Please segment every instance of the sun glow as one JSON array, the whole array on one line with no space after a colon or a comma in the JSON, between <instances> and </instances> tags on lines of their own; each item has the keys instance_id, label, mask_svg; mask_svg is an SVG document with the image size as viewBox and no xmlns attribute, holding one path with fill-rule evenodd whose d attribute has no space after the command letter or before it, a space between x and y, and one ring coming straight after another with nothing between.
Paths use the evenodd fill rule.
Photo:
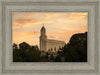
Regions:
<instances>
[{"instance_id":1,"label":"sun glow","mask_svg":"<svg viewBox=\"0 0 100 75\"><path fill-rule=\"evenodd\" d=\"M83 33L87 31L87 19L88 14L87 12L77 13L79 12L75 13L23 13L17 12L12 14L13 16L13 43L17 43L18 44L22 42L26 42L30 44L31 45L39 45L39 42L40 30L43 24L44 23L46 30L47 37L51 38L52 39L61 40L66 42L67 44L68 42L69 41L71 36L76 33Z\"/></svg>"}]
</instances>

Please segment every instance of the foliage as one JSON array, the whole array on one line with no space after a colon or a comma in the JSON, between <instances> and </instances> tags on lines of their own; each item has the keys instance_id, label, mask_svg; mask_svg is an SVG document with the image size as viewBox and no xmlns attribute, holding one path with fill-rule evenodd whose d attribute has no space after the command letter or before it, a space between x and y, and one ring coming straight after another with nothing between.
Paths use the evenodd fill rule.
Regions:
<instances>
[{"instance_id":1,"label":"foliage","mask_svg":"<svg viewBox=\"0 0 100 75\"><path fill-rule=\"evenodd\" d=\"M87 60L87 32L85 33L74 34L71 38L69 42L70 43L68 43L62 48L59 49L61 50L58 50L55 57L54 56L53 54L48 52L40 51L37 45L35 46L30 46L28 43L24 42L23 42L19 44L19 48L18 49L18 45L14 43L13 46L13 61L16 62L35 62L39 61L41 62L46 61L53 62L51 61L59 62L63 62L61 61L68 62L86 62Z\"/></svg>"},{"instance_id":2,"label":"foliage","mask_svg":"<svg viewBox=\"0 0 100 75\"><path fill-rule=\"evenodd\" d=\"M48 58L48 53L46 53L45 58L46 59L48 60L49 56Z\"/></svg>"},{"instance_id":3,"label":"foliage","mask_svg":"<svg viewBox=\"0 0 100 75\"><path fill-rule=\"evenodd\" d=\"M19 49L15 49L15 47L13 47L13 61L16 62L30 62L39 61L40 59L40 54L41 54L39 50L38 46L30 46L28 43L24 42L19 44ZM17 46L15 44L12 46Z\"/></svg>"},{"instance_id":4,"label":"foliage","mask_svg":"<svg viewBox=\"0 0 100 75\"><path fill-rule=\"evenodd\" d=\"M54 60L54 57L52 53L50 56L50 60Z\"/></svg>"},{"instance_id":5,"label":"foliage","mask_svg":"<svg viewBox=\"0 0 100 75\"><path fill-rule=\"evenodd\" d=\"M61 62L61 57L59 56L55 56L57 57L53 60L56 62Z\"/></svg>"},{"instance_id":6,"label":"foliage","mask_svg":"<svg viewBox=\"0 0 100 75\"><path fill-rule=\"evenodd\" d=\"M61 58L63 56L65 59L65 61L70 62L86 62L87 60L87 31L86 33L76 34L72 36L68 44L67 44L62 48L62 52L59 53Z\"/></svg>"}]
</instances>

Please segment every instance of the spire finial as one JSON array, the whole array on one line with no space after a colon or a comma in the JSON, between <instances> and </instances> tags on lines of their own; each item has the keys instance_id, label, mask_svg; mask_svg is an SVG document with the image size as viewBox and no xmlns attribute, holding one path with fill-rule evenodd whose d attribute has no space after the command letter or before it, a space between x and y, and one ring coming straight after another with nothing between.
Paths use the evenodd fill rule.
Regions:
<instances>
[{"instance_id":1,"label":"spire finial","mask_svg":"<svg viewBox=\"0 0 100 75\"><path fill-rule=\"evenodd\" d=\"M42 25L41 30L46 30L44 26L44 24L42 24L43 26Z\"/></svg>"},{"instance_id":2,"label":"spire finial","mask_svg":"<svg viewBox=\"0 0 100 75\"><path fill-rule=\"evenodd\" d=\"M44 23L43 26L44 28Z\"/></svg>"}]
</instances>

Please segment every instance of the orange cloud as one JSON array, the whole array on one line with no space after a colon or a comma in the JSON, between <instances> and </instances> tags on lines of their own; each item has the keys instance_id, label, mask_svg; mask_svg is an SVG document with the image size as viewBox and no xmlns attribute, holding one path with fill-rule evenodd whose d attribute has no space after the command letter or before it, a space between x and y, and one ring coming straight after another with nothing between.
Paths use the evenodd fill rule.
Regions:
<instances>
[{"instance_id":1,"label":"orange cloud","mask_svg":"<svg viewBox=\"0 0 100 75\"><path fill-rule=\"evenodd\" d=\"M73 34L79 33L83 33L87 31L87 23L88 13L13 13L13 38L14 42L21 42L25 41L30 43L31 44L35 44L39 43L39 37L40 35L39 28L41 28L40 25L36 25L34 24L39 24L48 23L44 25L48 28L47 31L48 29L47 34L48 38L51 38L56 40L60 40L68 42L70 38ZM35 31L29 31L31 30L37 30ZM20 33L15 33L15 32L19 32ZM25 27L28 26L30 27ZM17 30L14 30L15 29Z\"/></svg>"},{"instance_id":2,"label":"orange cloud","mask_svg":"<svg viewBox=\"0 0 100 75\"><path fill-rule=\"evenodd\" d=\"M41 33L37 31L33 31L31 32L23 33L28 36L31 35L29 36L35 35L39 35Z\"/></svg>"},{"instance_id":3,"label":"orange cloud","mask_svg":"<svg viewBox=\"0 0 100 75\"><path fill-rule=\"evenodd\" d=\"M13 30L19 28L21 27L14 27L13 25Z\"/></svg>"},{"instance_id":4,"label":"orange cloud","mask_svg":"<svg viewBox=\"0 0 100 75\"><path fill-rule=\"evenodd\" d=\"M13 21L13 25L20 24L24 25L25 24L29 23L40 22L38 20L34 19L18 19Z\"/></svg>"},{"instance_id":5,"label":"orange cloud","mask_svg":"<svg viewBox=\"0 0 100 75\"><path fill-rule=\"evenodd\" d=\"M51 35L56 36L64 36L68 35L69 36L76 33L83 33L87 31L87 29L82 29L74 31L68 30L64 31L63 29L63 31L51 32L47 33L49 32L46 33L47 36ZM40 32L38 31L30 31L32 32L23 33L26 35L40 35Z\"/></svg>"},{"instance_id":6,"label":"orange cloud","mask_svg":"<svg viewBox=\"0 0 100 75\"><path fill-rule=\"evenodd\" d=\"M22 25L26 27L26 26L30 26L32 24L38 24L47 23L51 23L51 21L42 21L35 19L18 19L13 21L13 25Z\"/></svg>"},{"instance_id":7,"label":"orange cloud","mask_svg":"<svg viewBox=\"0 0 100 75\"><path fill-rule=\"evenodd\" d=\"M46 35L50 35L59 36L65 36L66 31L64 34L64 32L60 32L58 33L54 32L52 33L46 33ZM40 32L36 31L34 31L25 33L27 35L40 35Z\"/></svg>"},{"instance_id":8,"label":"orange cloud","mask_svg":"<svg viewBox=\"0 0 100 75\"><path fill-rule=\"evenodd\" d=\"M11 13L13 14L13 18L15 15L16 17L20 15L21 16L23 16L23 18L27 18L34 17L40 14L36 13L26 13L20 12L22 13L16 12Z\"/></svg>"},{"instance_id":9,"label":"orange cloud","mask_svg":"<svg viewBox=\"0 0 100 75\"><path fill-rule=\"evenodd\" d=\"M47 35L51 35L58 36L64 36L66 34L62 33L47 33Z\"/></svg>"},{"instance_id":10,"label":"orange cloud","mask_svg":"<svg viewBox=\"0 0 100 75\"><path fill-rule=\"evenodd\" d=\"M40 14L36 13L25 13L24 16L26 18L34 17Z\"/></svg>"},{"instance_id":11,"label":"orange cloud","mask_svg":"<svg viewBox=\"0 0 100 75\"><path fill-rule=\"evenodd\" d=\"M48 19L52 17L57 16L57 14L55 13L49 13L44 15L46 16L45 17Z\"/></svg>"},{"instance_id":12,"label":"orange cloud","mask_svg":"<svg viewBox=\"0 0 100 75\"><path fill-rule=\"evenodd\" d=\"M86 18L87 20L87 17L88 13L70 13L68 16L69 19L74 20L80 20L82 18Z\"/></svg>"}]
</instances>

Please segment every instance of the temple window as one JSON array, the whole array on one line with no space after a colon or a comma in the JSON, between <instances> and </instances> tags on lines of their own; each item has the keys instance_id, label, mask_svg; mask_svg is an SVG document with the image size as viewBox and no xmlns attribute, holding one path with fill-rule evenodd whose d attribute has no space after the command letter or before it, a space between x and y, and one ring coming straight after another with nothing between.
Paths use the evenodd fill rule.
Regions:
<instances>
[{"instance_id":1,"label":"temple window","mask_svg":"<svg viewBox=\"0 0 100 75\"><path fill-rule=\"evenodd\" d=\"M56 47L54 49L56 52Z\"/></svg>"},{"instance_id":2,"label":"temple window","mask_svg":"<svg viewBox=\"0 0 100 75\"><path fill-rule=\"evenodd\" d=\"M50 49L47 50L50 51Z\"/></svg>"},{"instance_id":3,"label":"temple window","mask_svg":"<svg viewBox=\"0 0 100 75\"><path fill-rule=\"evenodd\" d=\"M59 50L61 50L61 47L59 45Z\"/></svg>"},{"instance_id":4,"label":"temple window","mask_svg":"<svg viewBox=\"0 0 100 75\"><path fill-rule=\"evenodd\" d=\"M51 47L51 51L53 51L53 49Z\"/></svg>"}]
</instances>

